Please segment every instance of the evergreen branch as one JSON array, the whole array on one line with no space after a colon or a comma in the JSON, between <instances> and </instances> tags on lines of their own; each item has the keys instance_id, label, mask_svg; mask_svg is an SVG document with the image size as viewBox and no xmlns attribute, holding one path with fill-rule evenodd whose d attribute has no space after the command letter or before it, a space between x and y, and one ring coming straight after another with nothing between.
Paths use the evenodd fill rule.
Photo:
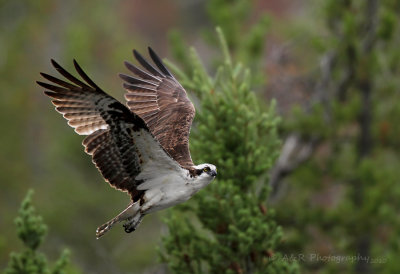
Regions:
<instances>
[{"instance_id":1,"label":"evergreen branch","mask_svg":"<svg viewBox=\"0 0 400 274\"><path fill-rule=\"evenodd\" d=\"M225 62L225 63L228 67L228 68L232 69L232 62L228 47L226 40L221 28L217 26L216 30L219 42L221 49Z\"/></svg>"},{"instance_id":2,"label":"evergreen branch","mask_svg":"<svg viewBox=\"0 0 400 274\"><path fill-rule=\"evenodd\" d=\"M70 253L66 250L64 250L60 258L56 263L55 268L50 272L48 266L46 257L41 253L37 251L38 248L43 241L48 228L44 223L41 216L36 215L35 209L32 204L32 200L33 190L29 190L20 207L19 214L16 218L15 221L17 228L17 234L24 244L25 249L19 253L14 252L10 254L10 259L9 264L4 273L7 274L17 274L26 273L45 274L49 273L57 274L61 274L65 273L64 270L69 261L68 254Z\"/></svg>"}]
</instances>

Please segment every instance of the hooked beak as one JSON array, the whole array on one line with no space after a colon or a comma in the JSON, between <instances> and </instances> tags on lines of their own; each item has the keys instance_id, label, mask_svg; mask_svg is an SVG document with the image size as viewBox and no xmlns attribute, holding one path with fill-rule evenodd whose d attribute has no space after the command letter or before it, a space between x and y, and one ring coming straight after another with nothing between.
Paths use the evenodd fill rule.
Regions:
<instances>
[{"instance_id":1,"label":"hooked beak","mask_svg":"<svg viewBox=\"0 0 400 274\"><path fill-rule=\"evenodd\" d=\"M211 176L213 176L215 178L217 176L217 172L213 170L211 172Z\"/></svg>"}]
</instances>

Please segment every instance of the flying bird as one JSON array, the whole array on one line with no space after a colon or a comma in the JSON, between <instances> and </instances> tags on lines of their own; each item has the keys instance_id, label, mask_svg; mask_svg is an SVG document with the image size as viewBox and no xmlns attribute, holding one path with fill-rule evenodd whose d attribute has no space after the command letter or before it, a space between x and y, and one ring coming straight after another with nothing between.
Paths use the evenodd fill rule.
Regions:
<instances>
[{"instance_id":1,"label":"flying bird","mask_svg":"<svg viewBox=\"0 0 400 274\"><path fill-rule=\"evenodd\" d=\"M74 66L81 79L76 78L52 59L51 62L55 69L69 82L41 72L44 78L53 83L36 82L45 89L44 93L51 98L56 110L63 115L78 134L87 136L82 142L86 153L92 156L92 160L104 178L112 187L128 193L132 199L128 207L114 218L97 228L95 237L100 238L116 224L125 221L124 228L127 233L134 231L141 222L143 217L147 214L167 208L186 201L201 189L208 185L217 175L217 168L211 164L194 165L189 150L189 133L195 113L195 109L185 90L165 66L153 50L149 47L149 54L154 64L152 64L135 50L132 53L142 68L125 61L126 68L135 75L119 74L124 82L126 106L106 93L94 83L74 59Z\"/></svg>"}]
</instances>

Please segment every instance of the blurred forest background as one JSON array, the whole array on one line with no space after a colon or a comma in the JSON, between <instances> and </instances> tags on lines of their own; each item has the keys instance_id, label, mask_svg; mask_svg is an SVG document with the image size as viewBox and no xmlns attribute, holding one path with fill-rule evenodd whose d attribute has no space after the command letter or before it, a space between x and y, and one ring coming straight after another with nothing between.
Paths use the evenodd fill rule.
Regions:
<instances>
[{"instance_id":1,"label":"blurred forest background","mask_svg":"<svg viewBox=\"0 0 400 274\"><path fill-rule=\"evenodd\" d=\"M95 228L113 216L129 202L128 196L112 189L105 183L80 144L83 138L73 133L36 84L40 71L56 75L50 65L50 57L71 70L74 57L92 79L107 92L122 101L124 92L117 74L125 71L123 60L132 60L132 48L144 53L148 45L179 68L172 70L194 98L199 111L208 111L201 94L209 86L193 86L201 77L194 72L193 52L188 47L194 47L209 75L215 75L218 67L226 63L227 57L220 51L215 27L220 26L225 35L227 46L234 61L251 70L245 86L253 91L257 99L272 108L270 102L276 99L276 111L281 117L280 123L270 114L272 132L255 137L261 144L270 142L272 157L250 165L266 169L253 171L271 187L259 209L263 212L271 212L274 225L268 220L274 238L279 239L279 260L295 264L303 273L400 273L400 178L400 15L400 2L396 0L328 0L324 1L286 0L141 1L137 0L99 1L0 0L0 122L2 127L0 139L0 270L8 265L10 252L22 250L13 221L29 188L35 190L32 202L48 227L48 233L40 249L51 261L55 261L66 247L72 253L66 273L160 273L182 269L170 262L179 262L179 255L168 239L168 228L181 228L175 209L147 216L137 231L129 235L117 227L100 241L95 238ZM213 155L198 143L207 130L200 127L191 140L194 144L193 159L197 163ZM196 201L205 206L204 196L217 190L213 187L205 189ZM231 273L253 272L231 264ZM265 250L265 257L272 260L276 250ZM244 96L243 105L256 101ZM231 161L226 167L241 169ZM198 122L205 124L206 119L199 114ZM195 212L200 220L210 218Z\"/></svg>"}]
</instances>

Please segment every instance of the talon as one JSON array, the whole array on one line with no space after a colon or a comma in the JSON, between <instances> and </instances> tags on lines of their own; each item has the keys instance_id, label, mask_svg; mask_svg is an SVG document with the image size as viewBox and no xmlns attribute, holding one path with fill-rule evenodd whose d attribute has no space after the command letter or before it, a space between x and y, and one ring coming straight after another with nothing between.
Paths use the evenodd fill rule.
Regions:
<instances>
[{"instance_id":1,"label":"talon","mask_svg":"<svg viewBox=\"0 0 400 274\"><path fill-rule=\"evenodd\" d=\"M99 230L101 231L97 230L96 231L96 238L98 239L104 235L105 234L105 230Z\"/></svg>"},{"instance_id":2,"label":"talon","mask_svg":"<svg viewBox=\"0 0 400 274\"><path fill-rule=\"evenodd\" d=\"M136 230L136 228L131 226L130 223L126 223L128 224L124 224L123 226L126 233L130 233Z\"/></svg>"},{"instance_id":3,"label":"talon","mask_svg":"<svg viewBox=\"0 0 400 274\"><path fill-rule=\"evenodd\" d=\"M125 228L125 232L127 233L131 233L131 232L135 231L135 228Z\"/></svg>"}]
</instances>

